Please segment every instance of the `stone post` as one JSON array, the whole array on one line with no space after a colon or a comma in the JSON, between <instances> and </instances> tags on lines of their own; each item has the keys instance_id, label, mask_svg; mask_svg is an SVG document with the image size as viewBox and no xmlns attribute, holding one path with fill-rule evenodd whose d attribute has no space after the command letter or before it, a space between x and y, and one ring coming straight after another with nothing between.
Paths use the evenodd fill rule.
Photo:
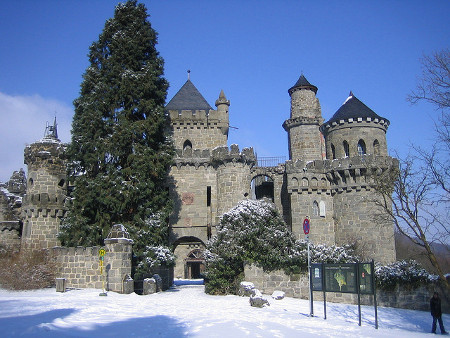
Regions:
<instances>
[{"instance_id":1,"label":"stone post","mask_svg":"<svg viewBox=\"0 0 450 338\"><path fill-rule=\"evenodd\" d=\"M125 227L121 224L117 224L112 227L110 232L104 242L106 247L105 264L106 281L105 286L106 290L121 293L131 293L128 286L125 291L123 286L126 279L129 284L129 278L125 276L131 276L132 256L132 246L133 242L129 237L129 235Z\"/></svg>"}]
</instances>

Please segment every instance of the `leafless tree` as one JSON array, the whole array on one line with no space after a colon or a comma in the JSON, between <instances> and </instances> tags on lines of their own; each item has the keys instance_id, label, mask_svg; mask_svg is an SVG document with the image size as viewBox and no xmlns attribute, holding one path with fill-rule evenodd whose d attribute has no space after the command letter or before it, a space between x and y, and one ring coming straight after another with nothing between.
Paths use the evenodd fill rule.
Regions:
<instances>
[{"instance_id":1,"label":"leafless tree","mask_svg":"<svg viewBox=\"0 0 450 338\"><path fill-rule=\"evenodd\" d=\"M416 90L412 91L407 100L414 104L423 100L431 103L436 106L437 109L445 109L450 107L450 49L447 48L437 52L430 56L425 55L421 60L422 66L422 75L417 86Z\"/></svg>"},{"instance_id":2,"label":"leafless tree","mask_svg":"<svg viewBox=\"0 0 450 338\"><path fill-rule=\"evenodd\" d=\"M424 56L422 60L422 75L415 91L410 94L407 99L414 104L424 101L432 104L440 113L436 119L435 126L435 141L430 149L413 146L411 154L404 159L399 160L399 164L383 172L373 170L374 187L378 197L376 202L382 211L377 217L394 223L398 231L405 236L413 243L424 249L431 263L438 273L444 285L450 288L433 250L432 243L442 243L448 248L450 240L450 121L449 113L450 101L450 49L445 49L430 56Z\"/></svg>"}]
</instances>

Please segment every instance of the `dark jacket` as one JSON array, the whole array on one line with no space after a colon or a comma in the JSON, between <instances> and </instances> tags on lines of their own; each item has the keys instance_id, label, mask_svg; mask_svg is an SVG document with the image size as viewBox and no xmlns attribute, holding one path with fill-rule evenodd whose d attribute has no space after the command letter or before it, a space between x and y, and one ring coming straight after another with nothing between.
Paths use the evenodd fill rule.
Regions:
<instances>
[{"instance_id":1,"label":"dark jacket","mask_svg":"<svg viewBox=\"0 0 450 338\"><path fill-rule=\"evenodd\" d=\"M441 301L439 297L435 298L436 297L432 297L430 300L430 307L431 315L434 317L441 317L442 313L441 308Z\"/></svg>"}]
</instances>

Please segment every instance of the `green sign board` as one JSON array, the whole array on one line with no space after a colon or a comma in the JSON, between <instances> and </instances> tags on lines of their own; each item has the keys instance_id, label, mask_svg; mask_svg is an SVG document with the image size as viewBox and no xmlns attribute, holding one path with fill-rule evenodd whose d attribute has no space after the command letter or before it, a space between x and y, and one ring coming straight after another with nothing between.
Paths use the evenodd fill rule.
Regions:
<instances>
[{"instance_id":1,"label":"green sign board","mask_svg":"<svg viewBox=\"0 0 450 338\"><path fill-rule=\"evenodd\" d=\"M375 271L372 271L372 265L369 263L358 263L359 277L359 281L360 293L363 294L373 294L374 292L373 283L374 279L372 275Z\"/></svg>"},{"instance_id":2,"label":"green sign board","mask_svg":"<svg viewBox=\"0 0 450 338\"><path fill-rule=\"evenodd\" d=\"M325 291L330 292L353 293L357 293L357 277L356 264L325 264L324 269Z\"/></svg>"},{"instance_id":3,"label":"green sign board","mask_svg":"<svg viewBox=\"0 0 450 338\"><path fill-rule=\"evenodd\" d=\"M315 291L323 291L323 282L322 284L323 277L322 264L320 263L314 263L312 264L311 265L311 272L312 290Z\"/></svg>"}]
</instances>

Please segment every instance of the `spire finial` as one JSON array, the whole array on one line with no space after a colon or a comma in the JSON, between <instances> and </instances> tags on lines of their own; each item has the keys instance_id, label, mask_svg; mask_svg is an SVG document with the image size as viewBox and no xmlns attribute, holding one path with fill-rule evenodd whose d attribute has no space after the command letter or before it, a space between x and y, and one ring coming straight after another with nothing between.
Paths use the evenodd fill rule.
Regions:
<instances>
[{"instance_id":1,"label":"spire finial","mask_svg":"<svg viewBox=\"0 0 450 338\"><path fill-rule=\"evenodd\" d=\"M188 80L190 80L190 72L192 71L188 70L187 69L188 76Z\"/></svg>"}]
</instances>

